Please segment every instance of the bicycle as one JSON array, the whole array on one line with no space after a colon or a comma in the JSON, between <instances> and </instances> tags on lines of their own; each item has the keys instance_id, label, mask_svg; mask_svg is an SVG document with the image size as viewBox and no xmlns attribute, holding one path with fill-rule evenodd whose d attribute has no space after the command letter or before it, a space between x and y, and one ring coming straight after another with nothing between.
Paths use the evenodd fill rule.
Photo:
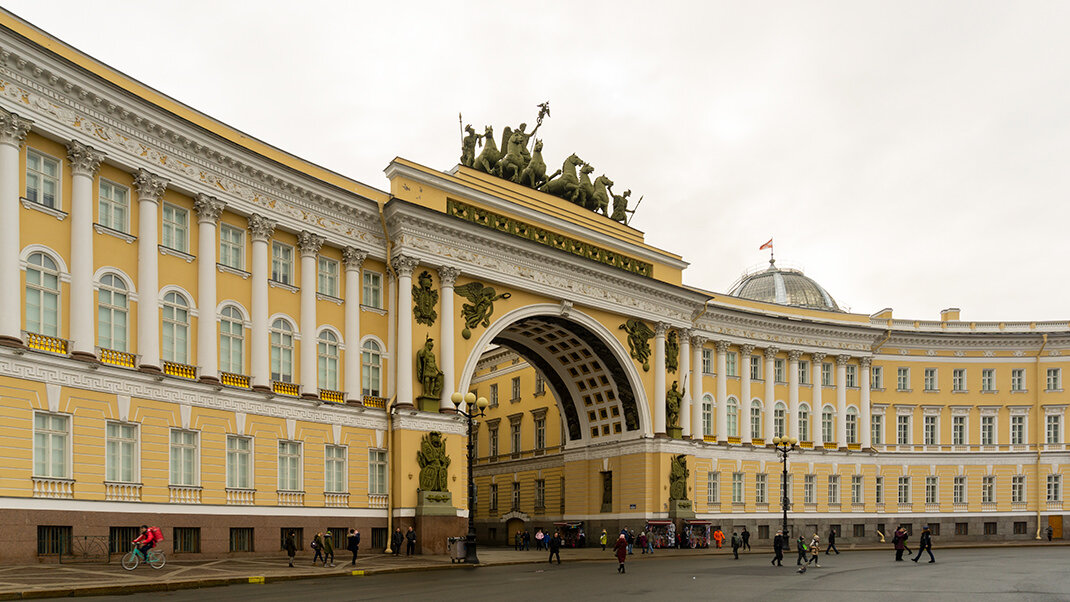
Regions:
<instances>
[{"instance_id":1,"label":"bicycle","mask_svg":"<svg viewBox=\"0 0 1070 602\"><path fill-rule=\"evenodd\" d=\"M162 551L158 551L154 548L150 548L147 554L143 554L140 550L138 546L135 545L132 550L123 556L121 560L123 568L129 571L135 569L142 561L146 562L154 569L160 569L165 565L166 561L165 555Z\"/></svg>"}]
</instances>

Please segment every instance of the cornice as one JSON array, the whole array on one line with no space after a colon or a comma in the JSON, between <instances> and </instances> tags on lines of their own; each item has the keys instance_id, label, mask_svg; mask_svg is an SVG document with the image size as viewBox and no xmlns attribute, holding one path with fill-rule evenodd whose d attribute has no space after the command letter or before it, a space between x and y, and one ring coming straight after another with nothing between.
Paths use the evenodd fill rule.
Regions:
<instances>
[{"instance_id":1,"label":"cornice","mask_svg":"<svg viewBox=\"0 0 1070 602\"><path fill-rule=\"evenodd\" d=\"M866 326L848 326L800 320L796 318L779 318L763 314L754 314L739 310L730 310L723 308L711 308L696 325L696 331L712 340L726 340L734 344L745 343L765 347L775 343L785 349L796 349L804 352L831 351L849 351L856 355L871 353L872 345L876 343L882 333L879 329Z\"/></svg>"}]
</instances>

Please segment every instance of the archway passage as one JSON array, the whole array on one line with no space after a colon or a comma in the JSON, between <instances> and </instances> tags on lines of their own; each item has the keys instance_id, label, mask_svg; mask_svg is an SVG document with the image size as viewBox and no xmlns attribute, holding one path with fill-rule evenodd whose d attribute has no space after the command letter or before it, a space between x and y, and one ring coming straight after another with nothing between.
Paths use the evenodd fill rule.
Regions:
<instances>
[{"instance_id":1,"label":"archway passage","mask_svg":"<svg viewBox=\"0 0 1070 602\"><path fill-rule=\"evenodd\" d=\"M560 404L570 440L576 441L588 438L593 441L615 439L641 428L636 396L624 368L605 343L585 326L563 317L542 315L523 318L502 330L491 342L514 350L539 371L553 390Z\"/></svg>"}]
</instances>

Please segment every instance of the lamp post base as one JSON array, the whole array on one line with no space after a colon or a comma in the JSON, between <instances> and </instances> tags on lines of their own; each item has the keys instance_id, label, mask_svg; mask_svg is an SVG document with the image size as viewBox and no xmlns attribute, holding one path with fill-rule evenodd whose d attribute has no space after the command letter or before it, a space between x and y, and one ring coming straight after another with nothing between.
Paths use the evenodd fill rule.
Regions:
<instances>
[{"instance_id":1,"label":"lamp post base","mask_svg":"<svg viewBox=\"0 0 1070 602\"><path fill-rule=\"evenodd\" d=\"M476 544L476 536L471 533L467 535L465 546L465 558L464 560L465 564L470 564L474 565L480 563L477 555Z\"/></svg>"}]
</instances>

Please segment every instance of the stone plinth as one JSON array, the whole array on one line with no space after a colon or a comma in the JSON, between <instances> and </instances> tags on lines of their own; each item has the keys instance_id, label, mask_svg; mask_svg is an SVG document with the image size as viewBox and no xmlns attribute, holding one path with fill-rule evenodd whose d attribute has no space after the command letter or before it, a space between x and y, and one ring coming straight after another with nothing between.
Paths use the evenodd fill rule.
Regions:
<instances>
[{"instance_id":1,"label":"stone plinth","mask_svg":"<svg viewBox=\"0 0 1070 602\"><path fill-rule=\"evenodd\" d=\"M671 520L692 519L696 516L693 505L693 502L689 500L669 500L669 517Z\"/></svg>"},{"instance_id":2,"label":"stone plinth","mask_svg":"<svg viewBox=\"0 0 1070 602\"><path fill-rule=\"evenodd\" d=\"M457 509L452 506L452 497L451 492L420 491L416 509L415 524L418 551L422 554L447 554L447 538L452 537L463 536L467 531L466 519L457 515Z\"/></svg>"}]
</instances>

